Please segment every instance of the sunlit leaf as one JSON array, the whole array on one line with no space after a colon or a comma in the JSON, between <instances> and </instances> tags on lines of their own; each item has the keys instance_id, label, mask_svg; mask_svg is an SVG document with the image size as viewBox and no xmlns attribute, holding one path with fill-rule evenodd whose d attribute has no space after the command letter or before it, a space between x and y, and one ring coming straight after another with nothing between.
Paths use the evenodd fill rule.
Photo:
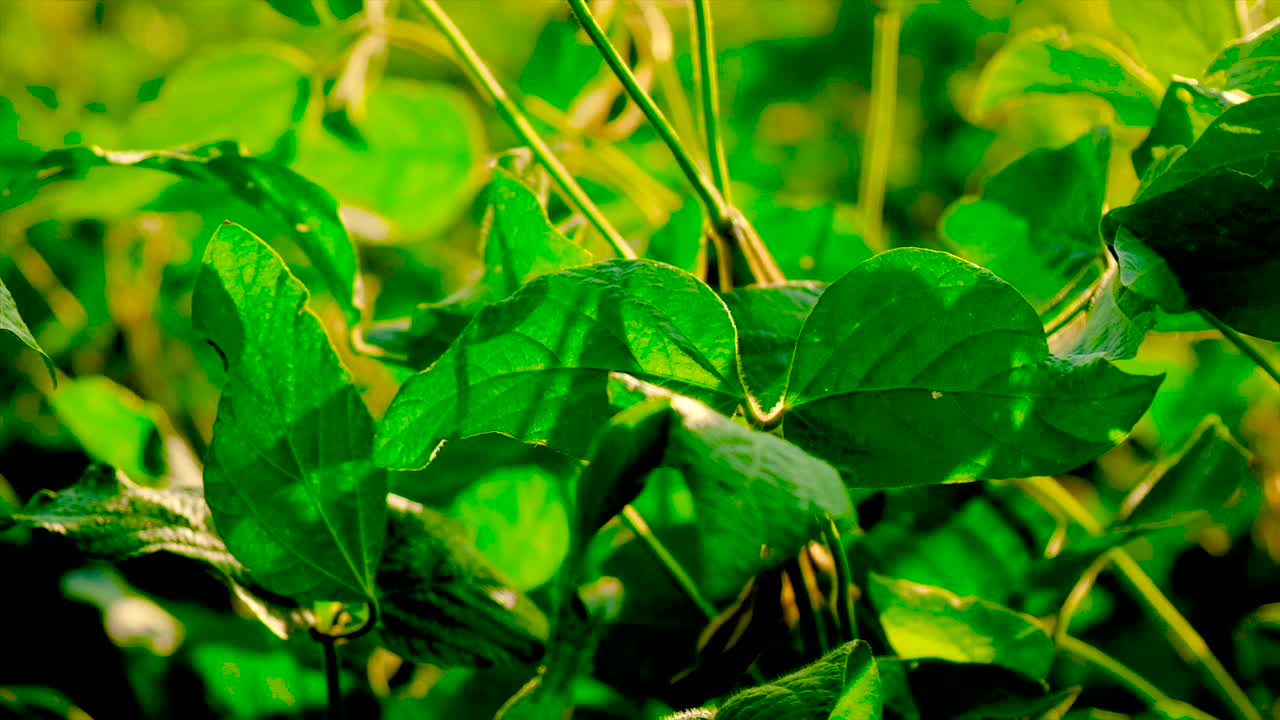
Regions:
<instances>
[{"instance_id":1,"label":"sunlit leaf","mask_svg":"<svg viewBox=\"0 0 1280 720\"><path fill-rule=\"evenodd\" d=\"M267 0L268 4L282 14L305 26L317 26L321 24L321 18L317 10L317 4L323 0ZM344 21L364 9L364 0L324 0L324 6L333 19Z\"/></svg>"},{"instance_id":2,"label":"sunlit leaf","mask_svg":"<svg viewBox=\"0 0 1280 720\"><path fill-rule=\"evenodd\" d=\"M1101 358L1051 356L1038 315L1012 287L982 269L942 252L901 248L870 259L828 288L808 317L798 342L789 382L784 430L790 440L837 465L855 487L892 487L1065 472L1113 447L1148 407L1161 378L1127 376Z\"/></svg>"},{"instance_id":3,"label":"sunlit leaf","mask_svg":"<svg viewBox=\"0 0 1280 720\"><path fill-rule=\"evenodd\" d=\"M1255 95L1272 94L1280 87L1280 17L1258 28L1248 35L1238 39L1225 48L1209 67L1206 81L1229 91L1238 90Z\"/></svg>"},{"instance_id":4,"label":"sunlit leaf","mask_svg":"<svg viewBox=\"0 0 1280 720\"><path fill-rule=\"evenodd\" d=\"M847 659L844 682L844 689L828 720L880 720L883 715L883 701L879 675L870 645L863 642L856 642Z\"/></svg>"},{"instance_id":5,"label":"sunlit leaf","mask_svg":"<svg viewBox=\"0 0 1280 720\"><path fill-rule=\"evenodd\" d=\"M225 225L210 242L195 290L192 315L198 332L215 346L227 373L205 469L205 494L222 537L259 583L274 592L304 601L374 601L374 572L384 543L386 474L371 463L373 419L330 343L319 318L308 308L308 293L269 246L239 226Z\"/></svg>"},{"instance_id":6,"label":"sunlit leaf","mask_svg":"<svg viewBox=\"0 0 1280 720\"><path fill-rule=\"evenodd\" d=\"M50 402L63 425L67 427L90 455L107 464L119 468L130 478L145 484L161 479L167 472L165 441L165 420L162 409L141 399L130 390L101 375L64 381L50 397Z\"/></svg>"},{"instance_id":7,"label":"sunlit leaf","mask_svg":"<svg viewBox=\"0 0 1280 720\"><path fill-rule=\"evenodd\" d=\"M15 339L40 355L48 370L53 381L57 383L57 372L53 362L38 344L20 315L14 299L4 283L0 281L0 338ZM12 346L12 342L6 340L0 347L7 345Z\"/></svg>"},{"instance_id":8,"label":"sunlit leaf","mask_svg":"<svg viewBox=\"0 0 1280 720\"><path fill-rule=\"evenodd\" d=\"M877 715L831 715L845 696L847 669L851 664L855 668L870 667L874 672L875 662L870 656L870 649L864 641L854 641L834 650L807 667L763 685L743 691L729 698L720 708L716 716L717 720L826 720L830 717L877 717ZM855 670L855 679L861 675L860 670ZM839 711L844 712L849 709L841 707Z\"/></svg>"}]
</instances>

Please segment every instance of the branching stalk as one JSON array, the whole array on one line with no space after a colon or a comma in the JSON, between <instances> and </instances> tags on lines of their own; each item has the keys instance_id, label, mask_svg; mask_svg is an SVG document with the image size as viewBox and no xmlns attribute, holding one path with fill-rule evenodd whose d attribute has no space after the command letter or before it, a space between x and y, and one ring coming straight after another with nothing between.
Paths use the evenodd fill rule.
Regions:
<instances>
[{"instance_id":1,"label":"branching stalk","mask_svg":"<svg viewBox=\"0 0 1280 720\"><path fill-rule=\"evenodd\" d=\"M1200 309L1200 314L1231 343L1247 356L1274 380L1278 384L1280 384L1280 372L1249 340L1232 328L1224 323L1209 311Z\"/></svg>"},{"instance_id":2,"label":"branching stalk","mask_svg":"<svg viewBox=\"0 0 1280 720\"><path fill-rule=\"evenodd\" d=\"M1171 639L1195 662L1209 686L1213 688L1241 720L1262 720L1262 716L1241 688L1230 675L1203 638L1141 568L1131 555L1122 548L1111 550L1112 563L1159 623L1163 625ZM1105 531L1104 525L1055 479L1048 477L1036 477L1026 481L1028 487L1036 498L1082 527L1091 536L1101 536Z\"/></svg>"},{"instance_id":3,"label":"branching stalk","mask_svg":"<svg viewBox=\"0 0 1280 720\"><path fill-rule=\"evenodd\" d=\"M1143 700L1151 706L1172 701L1170 697L1145 678L1103 651L1085 642L1071 636L1062 636L1056 641L1059 649L1097 668L1130 690L1134 695Z\"/></svg>"},{"instance_id":4,"label":"branching stalk","mask_svg":"<svg viewBox=\"0 0 1280 720\"><path fill-rule=\"evenodd\" d=\"M884 0L884 6L875 18L869 119L864 139L859 188L859 202L864 220L864 241L873 252L882 252L888 249L884 228L883 211L896 111L898 78L899 40L903 14L901 5L906 0Z\"/></svg>"},{"instance_id":5,"label":"branching stalk","mask_svg":"<svg viewBox=\"0 0 1280 720\"><path fill-rule=\"evenodd\" d=\"M492 101L499 115L532 150L537 159L590 222L606 239L620 257L631 259L637 257L635 252L616 230L556 156L511 97L507 93L461 32L435 0L414 0L446 38L473 81Z\"/></svg>"},{"instance_id":6,"label":"branching stalk","mask_svg":"<svg viewBox=\"0 0 1280 720\"><path fill-rule=\"evenodd\" d=\"M702 117L708 154L714 183L726 205L732 206L731 190L726 155L720 131L720 116L719 91L714 38L709 0L693 0L692 4L702 101Z\"/></svg>"}]
</instances>

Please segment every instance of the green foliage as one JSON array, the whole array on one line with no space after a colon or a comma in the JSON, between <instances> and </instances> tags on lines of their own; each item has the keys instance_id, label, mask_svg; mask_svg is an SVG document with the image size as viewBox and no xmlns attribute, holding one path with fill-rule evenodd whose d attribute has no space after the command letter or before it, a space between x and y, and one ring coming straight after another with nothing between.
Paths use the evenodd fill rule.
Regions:
<instances>
[{"instance_id":1,"label":"green foliage","mask_svg":"<svg viewBox=\"0 0 1280 720\"><path fill-rule=\"evenodd\" d=\"M30 330L19 313L15 302L9 290L0 281L0 329L6 334L0 337L10 338L4 343L12 348L12 340L15 339L40 355L47 368L52 379L57 382L56 368L51 360L40 347L32 335Z\"/></svg>"},{"instance_id":2,"label":"green foliage","mask_svg":"<svg viewBox=\"0 0 1280 720\"><path fill-rule=\"evenodd\" d=\"M168 471L161 409L142 400L129 390L103 376L76 379L62 383L50 397L50 402L61 421L95 459L121 470L128 477L142 483L154 482L164 477Z\"/></svg>"}]
</instances>

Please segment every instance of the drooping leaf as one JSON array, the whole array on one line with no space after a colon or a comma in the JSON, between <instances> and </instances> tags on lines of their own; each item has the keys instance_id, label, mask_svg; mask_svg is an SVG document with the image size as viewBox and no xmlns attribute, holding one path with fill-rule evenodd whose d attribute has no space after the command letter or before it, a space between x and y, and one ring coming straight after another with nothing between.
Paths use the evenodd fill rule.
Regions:
<instances>
[{"instance_id":1,"label":"drooping leaf","mask_svg":"<svg viewBox=\"0 0 1280 720\"><path fill-rule=\"evenodd\" d=\"M1050 356L1039 317L1016 290L990 273L945 253L920 249L899 249L871 258L827 289L808 317L798 343L790 375L784 428L787 438L838 466L854 487L892 487L1065 472L1111 448L1130 429L1150 403L1160 378L1128 376L1100 358Z\"/></svg>"},{"instance_id":2,"label":"drooping leaf","mask_svg":"<svg viewBox=\"0 0 1280 720\"><path fill-rule=\"evenodd\" d=\"M483 181L482 162L485 151L483 125L472 102L454 87L393 78L382 81L368 97L366 115L359 128L368 150L356 150L330 133L314 133L301 143L291 169L321 185L341 203L374 215L390 225L389 239L429 238L443 231L458 219Z\"/></svg>"},{"instance_id":3,"label":"drooping leaf","mask_svg":"<svg viewBox=\"0 0 1280 720\"><path fill-rule=\"evenodd\" d=\"M1227 91L1240 91L1255 95L1273 94L1280 86L1280 17L1258 28L1248 35L1237 40L1223 50L1209 67L1206 81Z\"/></svg>"},{"instance_id":4,"label":"drooping leaf","mask_svg":"<svg viewBox=\"0 0 1280 720\"><path fill-rule=\"evenodd\" d=\"M1155 122L1146 138L1134 151L1132 157L1135 172L1142 179L1154 165L1157 158L1179 146L1190 147L1204 130L1227 108L1242 101L1240 97L1210 88L1190 79L1181 79L1170 84L1160 105Z\"/></svg>"},{"instance_id":5,"label":"drooping leaf","mask_svg":"<svg viewBox=\"0 0 1280 720\"><path fill-rule=\"evenodd\" d=\"M738 332L743 379L748 390L765 413L781 401L786 387L787 373L803 323L824 289L819 283L796 283L783 286L764 287L752 286L736 289L721 296L733 316Z\"/></svg>"},{"instance_id":6,"label":"drooping leaf","mask_svg":"<svg viewBox=\"0 0 1280 720\"><path fill-rule=\"evenodd\" d=\"M828 720L880 720L883 716L883 701L879 675L870 645L862 641L857 641L850 652L846 664L843 691L830 715Z\"/></svg>"},{"instance_id":7,"label":"drooping leaf","mask_svg":"<svg viewBox=\"0 0 1280 720\"><path fill-rule=\"evenodd\" d=\"M228 193L264 212L279 223L279 229L294 238L352 323L359 319L363 299L358 274L358 261L355 248L338 216L336 203L323 189L291 171L270 162L243 155L236 143L216 143L179 152L113 152L94 147L69 148L48 152L9 186L0 207L0 212L31 200L40 188L53 181L80 179L95 167L134 167L159 171L198 181Z\"/></svg>"},{"instance_id":8,"label":"drooping leaf","mask_svg":"<svg viewBox=\"0 0 1280 720\"><path fill-rule=\"evenodd\" d=\"M126 147L166 149L234 140L246 149L245 154L259 155L271 151L295 123L299 106L304 107L310 96L307 58L290 47L275 45L224 48L195 56L187 60L168 76L156 100L142 105L131 118L125 134Z\"/></svg>"},{"instance_id":9,"label":"drooping leaf","mask_svg":"<svg viewBox=\"0 0 1280 720\"><path fill-rule=\"evenodd\" d=\"M2 281L0 281L0 334L0 338L10 338L15 339L40 355L48 370L52 380L57 383L57 371L53 362L38 344L20 315L11 294ZM11 341L7 340L0 346L12 345Z\"/></svg>"},{"instance_id":10,"label":"drooping leaf","mask_svg":"<svg viewBox=\"0 0 1280 720\"><path fill-rule=\"evenodd\" d=\"M313 27L321 24L321 19L316 9L316 3L323 0L267 0L268 4L282 14L305 26ZM336 20L346 20L364 9L364 0L324 0L329 14Z\"/></svg>"},{"instance_id":11,"label":"drooping leaf","mask_svg":"<svg viewBox=\"0 0 1280 720\"><path fill-rule=\"evenodd\" d=\"M1083 356L1097 354L1109 360L1120 360L1135 357L1147 333L1156 327L1157 317L1155 305L1123 284L1120 279L1120 268L1112 265L1104 274L1095 287L1086 311L1049 339L1051 349L1056 355Z\"/></svg>"},{"instance_id":12,"label":"drooping leaf","mask_svg":"<svg viewBox=\"0 0 1280 720\"><path fill-rule=\"evenodd\" d=\"M203 562L232 578L243 578L243 569L212 530L208 508L197 489L155 489L140 487L107 466L96 465L90 467L76 485L58 492L44 491L32 498L24 508L0 517L0 529L18 526L38 528L65 536L81 551L90 555L113 561L159 552L167 552Z\"/></svg>"},{"instance_id":13,"label":"drooping leaf","mask_svg":"<svg viewBox=\"0 0 1280 720\"><path fill-rule=\"evenodd\" d=\"M1044 679L1048 674L1055 652L1052 640L1042 626L1033 618L975 597L961 598L944 589L872 574L867 592L879 612L889 640L899 658L903 659L934 658L965 663L995 664L1037 679Z\"/></svg>"},{"instance_id":14,"label":"drooping leaf","mask_svg":"<svg viewBox=\"0 0 1280 720\"><path fill-rule=\"evenodd\" d=\"M377 579L382 623L381 636L391 650L408 659L448 667L482 668L533 664L541 658L548 633L547 620L535 604L509 584L475 547L462 540L466 532L449 517L394 495L389 497L387 549L379 566Z\"/></svg>"},{"instance_id":15,"label":"drooping leaf","mask_svg":"<svg viewBox=\"0 0 1280 720\"><path fill-rule=\"evenodd\" d=\"M1245 491L1247 485L1256 487L1257 481L1250 467L1251 453L1237 442L1218 418L1210 417L1203 422L1186 445L1159 466L1138 486L1131 491L1124 504L1127 512L1126 525L1167 522L1189 513L1207 512L1214 517L1221 514L1236 495Z\"/></svg>"},{"instance_id":16,"label":"drooping leaf","mask_svg":"<svg viewBox=\"0 0 1280 720\"><path fill-rule=\"evenodd\" d=\"M609 371L623 372L670 387L722 410L738 405L743 393L737 369L735 333L727 309L711 289L693 277L668 266L642 260L617 260L538 277L507 299L483 309L449 350L430 368L404 383L380 425L375 459L383 467L407 469L424 466L440 439L500 431L527 442L545 442L552 448L576 457L586 457L591 439L580 428L601 426L610 414L605 389Z\"/></svg>"},{"instance_id":17,"label":"drooping leaf","mask_svg":"<svg viewBox=\"0 0 1280 720\"><path fill-rule=\"evenodd\" d=\"M231 550L266 589L304 601L374 601L373 580L386 529L386 473L371 463L373 419L330 343L319 318L309 309L307 292L268 245L239 226L226 225L210 241L193 296L193 318L198 332L212 344L225 365L226 379L205 467L205 494L220 532Z\"/></svg>"},{"instance_id":18,"label":"drooping leaf","mask_svg":"<svg viewBox=\"0 0 1280 720\"><path fill-rule=\"evenodd\" d=\"M1110 148L1110 132L1101 126L1063 148L1034 151L1009 165L986 181L981 197L954 204L941 221L941 230L960 256L986 268L1018 289L1038 309L1056 298L1086 266L1097 259L1102 248L1099 224L1104 199Z\"/></svg>"},{"instance_id":19,"label":"drooping leaf","mask_svg":"<svg viewBox=\"0 0 1280 720\"><path fill-rule=\"evenodd\" d=\"M128 389L103 376L93 376L65 381L48 398L63 425L67 427L91 456L123 471L130 479L147 484L163 478L168 471L165 447L163 409L143 400Z\"/></svg>"},{"instance_id":20,"label":"drooping leaf","mask_svg":"<svg viewBox=\"0 0 1280 720\"><path fill-rule=\"evenodd\" d=\"M1114 107L1117 118L1122 124L1132 126L1150 126L1154 120L1162 88L1161 84L1115 45L1099 37L1086 34L1072 35L1063 26L1038 27L1008 41L984 67L972 97L971 111L979 117L988 116L1004 104L1030 93L1089 93L1103 98Z\"/></svg>"},{"instance_id":21,"label":"drooping leaf","mask_svg":"<svg viewBox=\"0 0 1280 720\"><path fill-rule=\"evenodd\" d=\"M638 391L651 399L631 408L650 407L649 412L669 413L667 438L656 437L648 450L639 450L642 464L660 451L663 465L681 471L692 493L703 563L701 583L707 595L716 599L734 594L747 580L792 556L818 534L818 524L830 516L848 524L854 517L847 491L833 468L778 437L740 426L699 402L626 377L619 380L629 391Z\"/></svg>"},{"instance_id":22,"label":"drooping leaf","mask_svg":"<svg viewBox=\"0 0 1280 720\"><path fill-rule=\"evenodd\" d=\"M721 707L716 715L717 720L828 720L846 690L846 670L851 663L861 668L863 656L874 669L874 660L870 658L870 649L864 641L858 640L847 644L829 653L811 665L766 684L740 692L727 700ZM849 660L857 652L857 661Z\"/></svg>"}]
</instances>

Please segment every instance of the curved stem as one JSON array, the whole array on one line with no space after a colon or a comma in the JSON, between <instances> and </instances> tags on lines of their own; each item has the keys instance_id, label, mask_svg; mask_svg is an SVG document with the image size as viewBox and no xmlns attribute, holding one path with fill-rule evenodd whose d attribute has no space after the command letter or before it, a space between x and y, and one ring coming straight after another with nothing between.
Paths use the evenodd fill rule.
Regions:
<instances>
[{"instance_id":1,"label":"curved stem","mask_svg":"<svg viewBox=\"0 0 1280 720\"><path fill-rule=\"evenodd\" d=\"M337 639L329 637L319 637L324 650L326 682L328 694L328 720L343 720L345 715L343 705L340 678L340 671L336 646Z\"/></svg>"},{"instance_id":2,"label":"curved stem","mask_svg":"<svg viewBox=\"0 0 1280 720\"><path fill-rule=\"evenodd\" d=\"M1156 618L1165 628L1171 639L1193 659L1201 670L1207 683L1214 689L1241 720L1262 720L1260 713L1214 654L1203 638L1124 549L1117 548L1111 551L1112 563ZM1105 530L1104 525L1053 477L1029 478L1026 483L1039 499L1065 514L1092 536L1100 536Z\"/></svg>"},{"instance_id":3,"label":"curved stem","mask_svg":"<svg viewBox=\"0 0 1280 720\"><path fill-rule=\"evenodd\" d=\"M642 88L631 70L607 36L588 7L585 0L567 0L574 14L632 100L641 110L667 147L698 195L713 223L719 228L728 228L732 222L729 206L698 168L675 132L673 127L648 93Z\"/></svg>"},{"instance_id":4,"label":"curved stem","mask_svg":"<svg viewBox=\"0 0 1280 720\"><path fill-rule=\"evenodd\" d=\"M622 517L624 524L636 534L646 545L655 557L664 567L672 578L710 622L718 616L718 611L702 594L694 580L660 540L653 533L639 512L629 504L623 508Z\"/></svg>"},{"instance_id":5,"label":"curved stem","mask_svg":"<svg viewBox=\"0 0 1280 720\"><path fill-rule=\"evenodd\" d=\"M1212 325L1230 342L1238 348L1274 380L1280 385L1280 373L1260 351L1242 335L1232 328L1224 323L1209 311L1200 309L1200 314Z\"/></svg>"},{"instance_id":6,"label":"curved stem","mask_svg":"<svg viewBox=\"0 0 1280 720\"><path fill-rule=\"evenodd\" d=\"M849 589L852 581L852 577L847 555L841 542L838 529L833 518L828 518L828 522L823 528L823 536L835 563L837 612L842 635L841 642L850 642L856 639L856 629Z\"/></svg>"},{"instance_id":7,"label":"curved stem","mask_svg":"<svg viewBox=\"0 0 1280 720\"><path fill-rule=\"evenodd\" d=\"M702 118L713 180L726 205L732 206L730 183L726 156L720 130L719 92L714 39L709 0L693 0L692 4L702 99Z\"/></svg>"},{"instance_id":8,"label":"curved stem","mask_svg":"<svg viewBox=\"0 0 1280 720\"><path fill-rule=\"evenodd\" d=\"M859 202L864 218L864 241L874 253L889 249L884 232L883 210L896 110L899 49L899 39L902 22L901 0L885 0L885 5L877 15L875 21L869 120L863 146L863 154L859 187Z\"/></svg>"},{"instance_id":9,"label":"curved stem","mask_svg":"<svg viewBox=\"0 0 1280 720\"><path fill-rule=\"evenodd\" d=\"M470 44L435 0L413 0L444 35L475 84L490 98L500 116L532 150L538 160L578 208L604 237L620 257L631 259L637 257L635 252L608 221L600 210L559 160L516 104L506 92Z\"/></svg>"},{"instance_id":10,"label":"curved stem","mask_svg":"<svg viewBox=\"0 0 1280 720\"><path fill-rule=\"evenodd\" d=\"M1062 636L1056 641L1059 649L1097 668L1129 689L1133 694L1152 706L1173 701L1170 697L1149 681L1113 657L1086 642L1070 636Z\"/></svg>"}]
</instances>

